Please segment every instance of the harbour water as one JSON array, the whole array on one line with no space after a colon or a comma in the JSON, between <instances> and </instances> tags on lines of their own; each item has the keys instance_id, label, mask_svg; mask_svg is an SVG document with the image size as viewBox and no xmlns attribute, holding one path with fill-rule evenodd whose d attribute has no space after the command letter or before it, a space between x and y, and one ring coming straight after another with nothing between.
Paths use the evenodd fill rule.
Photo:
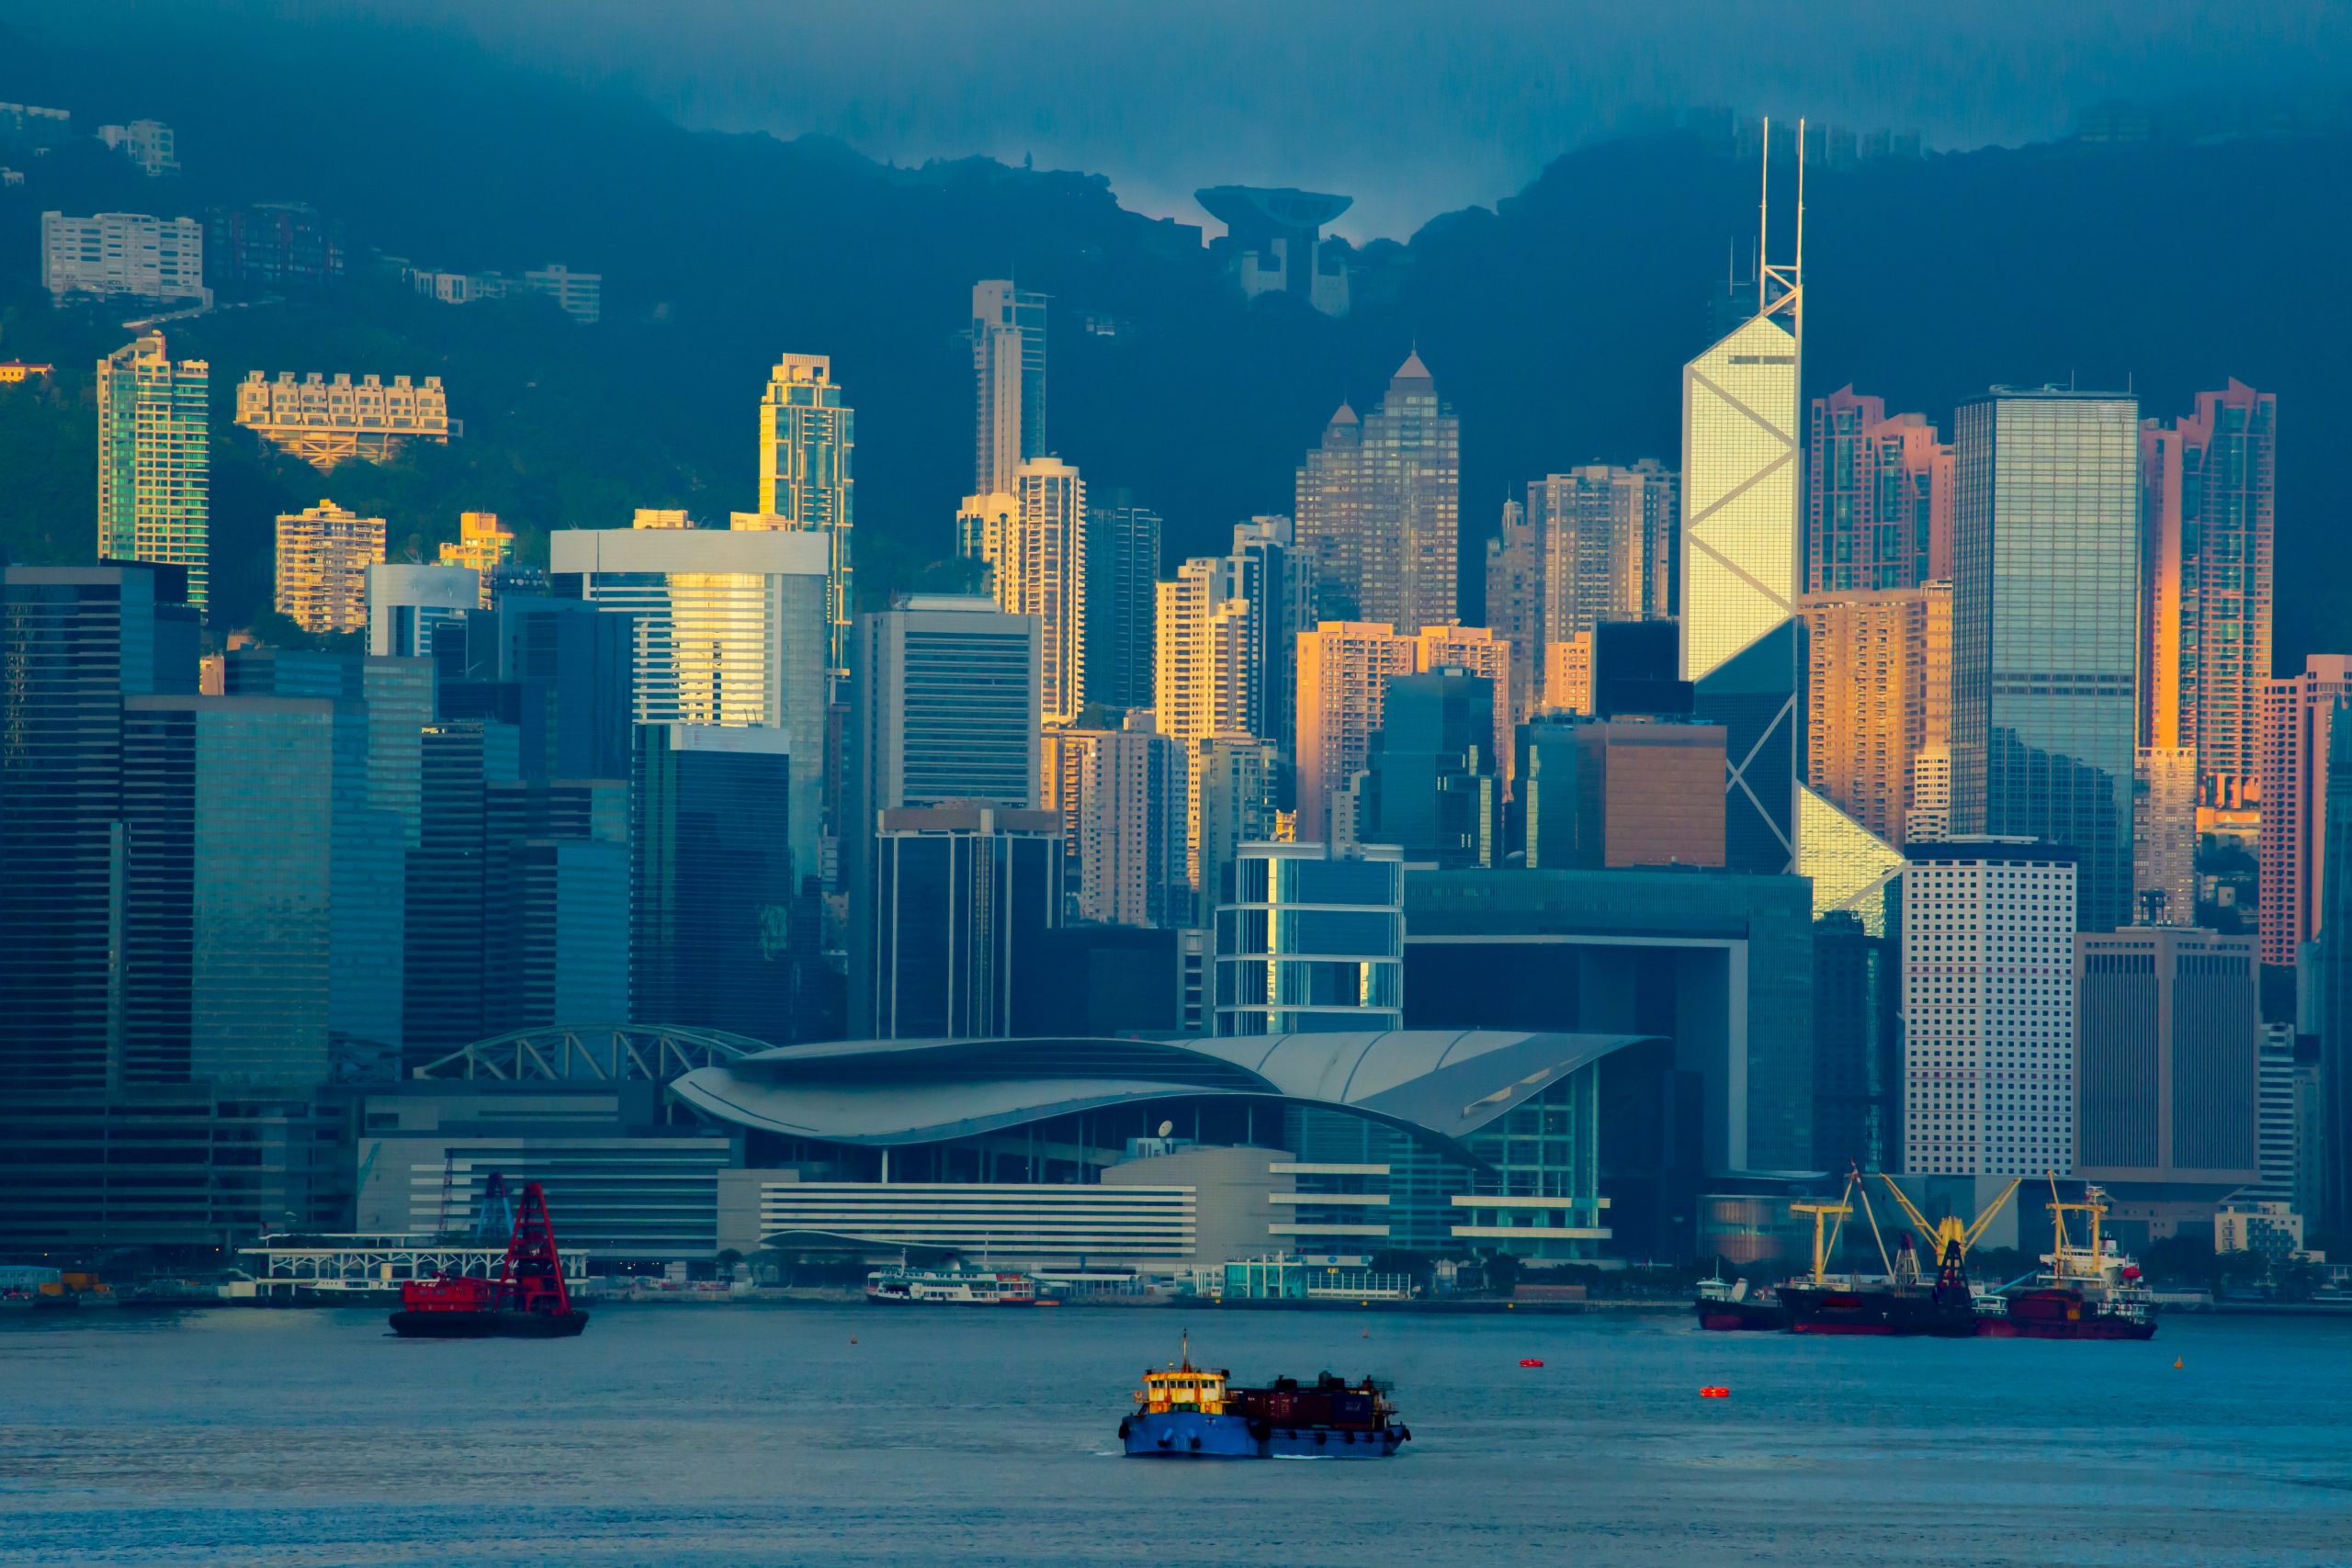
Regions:
<instances>
[{"instance_id":1,"label":"harbour water","mask_svg":"<svg viewBox=\"0 0 2352 1568\"><path fill-rule=\"evenodd\" d=\"M0 1563L476 1564L1276 1563L1945 1564L2335 1565L2352 1556L2352 1321L2173 1317L2151 1344L1824 1339L1697 1333L1687 1318L843 1307L602 1309L583 1339L541 1342L395 1340L377 1311L9 1314L0 1333ZM1329 1370L1389 1377L1415 1441L1392 1463L1165 1463L1118 1459L1117 1421L1144 1363L1170 1359L1186 1326L1196 1356L1246 1379Z\"/></svg>"}]
</instances>

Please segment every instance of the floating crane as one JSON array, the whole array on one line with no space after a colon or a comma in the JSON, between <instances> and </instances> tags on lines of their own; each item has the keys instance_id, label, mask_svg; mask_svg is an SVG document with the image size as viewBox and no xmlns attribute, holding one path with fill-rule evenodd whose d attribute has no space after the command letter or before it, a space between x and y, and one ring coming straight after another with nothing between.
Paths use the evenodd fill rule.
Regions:
<instances>
[{"instance_id":1,"label":"floating crane","mask_svg":"<svg viewBox=\"0 0 2352 1568\"><path fill-rule=\"evenodd\" d=\"M2013 1178L1998 1196L1984 1208L1973 1223L1963 1225L1956 1216L1948 1215L1931 1224L1892 1178L1882 1172L1880 1178L1937 1261L1937 1282L1939 1286L1963 1284L1965 1256L2016 1191L2024 1178Z\"/></svg>"}]
</instances>

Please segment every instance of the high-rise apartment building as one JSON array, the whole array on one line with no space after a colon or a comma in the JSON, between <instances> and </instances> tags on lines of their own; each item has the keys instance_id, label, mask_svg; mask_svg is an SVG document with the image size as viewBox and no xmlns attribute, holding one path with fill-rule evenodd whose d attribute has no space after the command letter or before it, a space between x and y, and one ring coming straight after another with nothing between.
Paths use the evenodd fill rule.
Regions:
<instances>
[{"instance_id":1,"label":"high-rise apartment building","mask_svg":"<svg viewBox=\"0 0 2352 1568\"><path fill-rule=\"evenodd\" d=\"M773 525L823 534L828 546L828 663L837 679L846 675L853 600L854 414L833 378L828 355L785 355L772 371L760 409L760 515L779 520Z\"/></svg>"},{"instance_id":2,"label":"high-rise apartment building","mask_svg":"<svg viewBox=\"0 0 2352 1568\"><path fill-rule=\"evenodd\" d=\"M1012 493L1015 470L1025 462L1046 456L1046 319L1049 296L1018 289L1011 280L986 280L974 285L969 334L977 387L977 431L974 494Z\"/></svg>"},{"instance_id":3,"label":"high-rise apartment building","mask_svg":"<svg viewBox=\"0 0 2352 1568\"><path fill-rule=\"evenodd\" d=\"M1575 864L1589 868L1675 865L1720 868L1725 861L1725 815L1724 792L1724 731L1721 725L1641 719L1605 719L1575 726L1577 810Z\"/></svg>"},{"instance_id":4,"label":"high-rise apartment building","mask_svg":"<svg viewBox=\"0 0 2352 1568\"><path fill-rule=\"evenodd\" d=\"M1261 683L1265 674L1261 604L1232 592L1231 558L1193 558L1181 565L1174 579L1157 583L1154 707L1161 733L1184 745L1217 733L1252 733L1264 710Z\"/></svg>"},{"instance_id":5,"label":"high-rise apartment building","mask_svg":"<svg viewBox=\"0 0 2352 1568\"><path fill-rule=\"evenodd\" d=\"M1949 741L1949 687L1938 688L1931 677L1930 641L1949 647L1951 596L1948 583L1928 587L1810 596L1800 602L1800 615L1807 630L1807 777L1813 787L1873 834L1898 845L1913 835L1909 824L1917 760L1924 747Z\"/></svg>"},{"instance_id":6,"label":"high-rise apartment building","mask_svg":"<svg viewBox=\"0 0 2352 1568\"><path fill-rule=\"evenodd\" d=\"M1014 471L1012 491L1018 505L1015 525L1003 558L996 562L993 577L998 603L1006 613L1035 616L1040 624L1040 722L1050 725L1077 723L1087 703L1088 574L1085 483L1078 468L1050 456L1024 462Z\"/></svg>"},{"instance_id":7,"label":"high-rise apartment building","mask_svg":"<svg viewBox=\"0 0 2352 1568\"><path fill-rule=\"evenodd\" d=\"M498 576L513 562L515 535L502 525L494 512L461 512L459 539L439 545L438 557L440 565L475 570L481 584L480 606L485 610L492 606Z\"/></svg>"},{"instance_id":8,"label":"high-rise apartment building","mask_svg":"<svg viewBox=\"0 0 2352 1568\"><path fill-rule=\"evenodd\" d=\"M209 309L213 296L204 283L204 241L202 225L193 218L161 219L145 214L103 213L79 218L51 210L43 214L43 283L58 304L71 295L121 298L163 304L189 301Z\"/></svg>"},{"instance_id":9,"label":"high-rise apartment building","mask_svg":"<svg viewBox=\"0 0 2352 1568\"><path fill-rule=\"evenodd\" d=\"M1883 399L1856 394L1850 385L1811 403L1805 592L1825 595L1909 589L1952 576L1955 459L1952 446L1939 440L1936 428L1917 412L1886 416Z\"/></svg>"},{"instance_id":10,"label":"high-rise apartment building","mask_svg":"<svg viewBox=\"0 0 2352 1568\"><path fill-rule=\"evenodd\" d=\"M388 386L379 374L365 374L356 383L347 372L331 378L314 372L299 383L292 372L281 372L273 382L254 369L236 387L235 423L323 472L350 458L384 463L418 440L445 446L463 426L448 415L447 393L439 376L425 376L420 385L406 375L395 375Z\"/></svg>"},{"instance_id":11,"label":"high-rise apartment building","mask_svg":"<svg viewBox=\"0 0 2352 1568\"><path fill-rule=\"evenodd\" d=\"M1543 712L1585 714L1593 711L1593 671L1594 634L1587 630L1563 641L1547 642L1543 649L1544 670L1542 684Z\"/></svg>"},{"instance_id":12,"label":"high-rise apartment building","mask_svg":"<svg viewBox=\"0 0 2352 1568\"><path fill-rule=\"evenodd\" d=\"M2194 751L2186 750L2159 750L2143 746L2136 750L2133 837L2133 909L2138 924L2195 925L2198 879L2196 874L2198 772Z\"/></svg>"},{"instance_id":13,"label":"high-rise apartment building","mask_svg":"<svg viewBox=\"0 0 2352 1568\"><path fill-rule=\"evenodd\" d=\"M1487 542L1486 558L1486 621L1497 637L1510 643L1512 652L1509 696L1512 724L1523 723L1536 709L1541 700L1540 682L1544 670L1545 594L1541 536L1520 502L1505 501L1497 537Z\"/></svg>"},{"instance_id":14,"label":"high-rise apartment building","mask_svg":"<svg viewBox=\"0 0 2352 1568\"><path fill-rule=\"evenodd\" d=\"M172 361L163 334L152 332L98 362L96 373L97 432L97 557L102 560L158 562L184 569L188 605L201 612L209 604L209 364L199 360Z\"/></svg>"},{"instance_id":15,"label":"high-rise apartment building","mask_svg":"<svg viewBox=\"0 0 2352 1568\"><path fill-rule=\"evenodd\" d=\"M2079 852L2080 930L2109 931L2129 923L2132 895L2132 795L2139 615L2138 403L2128 394L2003 387L1962 404L1958 412L1953 665L1953 829L1960 835L2028 836Z\"/></svg>"},{"instance_id":16,"label":"high-rise apartment building","mask_svg":"<svg viewBox=\"0 0 2352 1568\"><path fill-rule=\"evenodd\" d=\"M791 758L789 814L797 876L820 874L828 694L830 542L821 533L797 530L639 527L630 529L560 531L549 536L553 592L635 617L634 693L639 724L766 728L785 730Z\"/></svg>"},{"instance_id":17,"label":"high-rise apartment building","mask_svg":"<svg viewBox=\"0 0 2352 1568\"><path fill-rule=\"evenodd\" d=\"M1803 298L1800 255L1794 266L1763 266L1758 312L1684 367L1680 517L1680 679L1693 683L1696 714L1724 726L1727 736L1726 863L1733 869L1780 874L1798 859L1798 626L1795 617L1802 551L1798 485Z\"/></svg>"},{"instance_id":18,"label":"high-rise apartment building","mask_svg":"<svg viewBox=\"0 0 2352 1568\"><path fill-rule=\"evenodd\" d=\"M1188 748L1187 874L1199 917L1205 922L1225 895L1230 868L1241 844L1273 840L1277 835L1282 763L1281 747L1246 734L1227 733L1198 737Z\"/></svg>"},{"instance_id":19,"label":"high-rise apartment building","mask_svg":"<svg viewBox=\"0 0 2352 1568\"><path fill-rule=\"evenodd\" d=\"M2258 928L2261 960L2266 964L2295 965L2301 947L2320 932L2325 913L2320 896L2330 828L2331 747L2343 703L2352 696L2352 655L2311 655L2302 673L2261 682L2257 779L2261 791L2261 821L2257 842Z\"/></svg>"},{"instance_id":20,"label":"high-rise apartment building","mask_svg":"<svg viewBox=\"0 0 2352 1568\"><path fill-rule=\"evenodd\" d=\"M1398 850L1374 846L1341 853L1314 842L1242 844L1232 866L1234 886L1217 907L1215 928L1216 1033L1223 1037L1338 1031L1380 1032L1401 1028L1403 1010L1403 864Z\"/></svg>"},{"instance_id":21,"label":"high-rise apartment building","mask_svg":"<svg viewBox=\"0 0 2352 1568\"><path fill-rule=\"evenodd\" d=\"M1162 519L1122 490L1110 492L1110 504L1088 506L1085 570L1088 701L1121 712L1154 706L1155 669L1156 588L1160 558Z\"/></svg>"},{"instance_id":22,"label":"high-rise apartment building","mask_svg":"<svg viewBox=\"0 0 2352 1568\"><path fill-rule=\"evenodd\" d=\"M1366 765L1372 734L1382 727L1386 683L1392 677L1413 674L1418 669L1419 644L1412 635L1399 635L1387 624L1352 621L1326 621L1297 637L1296 829L1304 840L1322 841L1334 798Z\"/></svg>"},{"instance_id":23,"label":"high-rise apartment building","mask_svg":"<svg viewBox=\"0 0 2352 1568\"><path fill-rule=\"evenodd\" d=\"M1535 534L1541 563L1543 638L1563 642L1603 621L1665 619L1674 616L1678 581L1675 539L1678 478L1654 458L1629 466L1590 464L1528 484L1527 518Z\"/></svg>"},{"instance_id":24,"label":"high-rise apartment building","mask_svg":"<svg viewBox=\"0 0 2352 1568\"><path fill-rule=\"evenodd\" d=\"M1047 807L1062 817L1077 918L1087 922L1141 927L1188 927L1193 914L1186 845L1188 771L1182 746L1153 729L1150 709L1133 711L1121 730L1048 728L1044 735L1044 777L1048 792Z\"/></svg>"},{"instance_id":25,"label":"high-rise apartment building","mask_svg":"<svg viewBox=\"0 0 2352 1568\"><path fill-rule=\"evenodd\" d=\"M2143 535L2141 598L2145 648L2140 708L2141 743L2156 749L2193 750L2209 799L2234 805L2259 771L2261 691L2271 671L2276 397L2232 379L2224 390L2199 392L2195 413L2168 426L2151 419L2140 425Z\"/></svg>"},{"instance_id":26,"label":"high-rise apartment building","mask_svg":"<svg viewBox=\"0 0 2352 1568\"><path fill-rule=\"evenodd\" d=\"M2075 971L2078 1021L2075 1032L2076 1174L2098 1182L2207 1188L2214 1199L2259 1178L2257 1097L2261 1032L2253 939L2175 926L2133 928L2077 935Z\"/></svg>"},{"instance_id":27,"label":"high-rise apartment building","mask_svg":"<svg viewBox=\"0 0 2352 1568\"><path fill-rule=\"evenodd\" d=\"M1386 624L1408 633L1455 619L1458 536L1459 423L1416 352L1395 374L1376 412L1362 421L1343 403L1295 475L1297 545L1316 561L1319 614L1326 617Z\"/></svg>"},{"instance_id":28,"label":"high-rise apartment building","mask_svg":"<svg viewBox=\"0 0 2352 1568\"><path fill-rule=\"evenodd\" d=\"M1911 1174L1961 1176L2069 1174L2075 1167L2075 1081L2074 1062L2076 868L2072 852L2026 840L1980 837L1912 845L1903 875L1902 970L1905 1028L1903 1158Z\"/></svg>"},{"instance_id":29,"label":"high-rise apartment building","mask_svg":"<svg viewBox=\"0 0 2352 1568\"><path fill-rule=\"evenodd\" d=\"M363 517L323 499L316 506L277 517L275 609L311 634L340 634L365 630L368 622L368 568L385 560L385 519Z\"/></svg>"}]
</instances>

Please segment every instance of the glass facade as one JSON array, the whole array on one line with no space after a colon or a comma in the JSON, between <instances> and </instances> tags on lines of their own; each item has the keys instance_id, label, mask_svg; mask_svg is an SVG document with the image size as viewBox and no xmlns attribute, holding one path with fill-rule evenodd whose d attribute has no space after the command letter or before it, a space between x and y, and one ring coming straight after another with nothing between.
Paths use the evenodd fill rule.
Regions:
<instances>
[{"instance_id":1,"label":"glass facade","mask_svg":"<svg viewBox=\"0 0 2352 1568\"><path fill-rule=\"evenodd\" d=\"M1234 893L1216 916L1216 1034L1247 1035L1327 1031L1386 1031L1400 1027L1403 1003L1402 861L1393 848L1326 858L1320 846L1243 845L1234 863Z\"/></svg>"},{"instance_id":2,"label":"glass facade","mask_svg":"<svg viewBox=\"0 0 2352 1568\"><path fill-rule=\"evenodd\" d=\"M187 603L201 612L209 602L209 364L201 360L172 361L161 333L151 333L115 352L97 364L98 450L97 554L102 560L142 560L179 566L187 572Z\"/></svg>"},{"instance_id":3,"label":"glass facade","mask_svg":"<svg viewBox=\"0 0 2352 1568\"><path fill-rule=\"evenodd\" d=\"M1958 412L1952 825L1955 834L2025 835L2079 852L2079 929L2110 931L2132 919L2132 820L2140 554L2138 404L2129 395L2046 389L1997 391L1962 405Z\"/></svg>"}]
</instances>

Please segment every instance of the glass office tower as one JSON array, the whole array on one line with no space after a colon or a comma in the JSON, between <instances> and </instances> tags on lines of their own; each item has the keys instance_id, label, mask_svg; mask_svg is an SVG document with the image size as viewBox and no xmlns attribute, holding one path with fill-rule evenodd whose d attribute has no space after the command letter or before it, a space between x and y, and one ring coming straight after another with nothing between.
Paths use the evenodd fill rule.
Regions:
<instances>
[{"instance_id":1,"label":"glass office tower","mask_svg":"<svg viewBox=\"0 0 2352 1568\"><path fill-rule=\"evenodd\" d=\"M2002 387L1958 409L1953 669L1953 830L1959 834L2028 835L2079 852L2078 928L2110 931L2132 919L2132 803L2139 587L2139 406L2130 394Z\"/></svg>"}]
</instances>

